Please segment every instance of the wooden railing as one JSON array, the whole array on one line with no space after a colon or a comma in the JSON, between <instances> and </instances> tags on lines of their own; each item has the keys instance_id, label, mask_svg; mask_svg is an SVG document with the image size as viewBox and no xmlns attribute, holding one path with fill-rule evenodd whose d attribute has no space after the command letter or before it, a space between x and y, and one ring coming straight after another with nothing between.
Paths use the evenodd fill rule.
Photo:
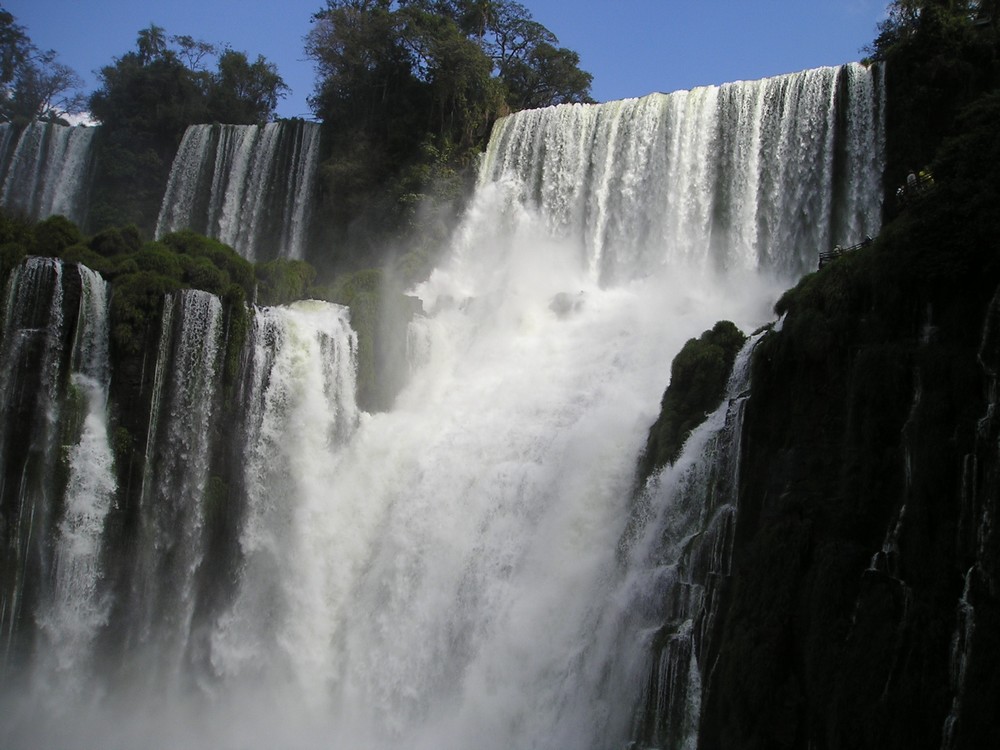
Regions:
<instances>
[{"instance_id":1,"label":"wooden railing","mask_svg":"<svg viewBox=\"0 0 1000 750\"><path fill-rule=\"evenodd\" d=\"M821 252L819 256L819 269L828 263L831 262L845 253L860 249L873 243L873 238L867 235L864 240L854 245L845 248L837 244L832 250L825 252Z\"/></svg>"}]
</instances>

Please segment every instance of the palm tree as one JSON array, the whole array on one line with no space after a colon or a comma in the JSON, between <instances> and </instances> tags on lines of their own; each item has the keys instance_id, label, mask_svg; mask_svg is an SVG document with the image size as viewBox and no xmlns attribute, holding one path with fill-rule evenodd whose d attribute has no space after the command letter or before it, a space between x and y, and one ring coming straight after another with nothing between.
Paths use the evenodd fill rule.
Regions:
<instances>
[{"instance_id":1,"label":"palm tree","mask_svg":"<svg viewBox=\"0 0 1000 750\"><path fill-rule=\"evenodd\" d=\"M149 27L138 32L137 43L139 60L140 64L145 65L164 56L167 50L167 42L164 28L151 23Z\"/></svg>"}]
</instances>

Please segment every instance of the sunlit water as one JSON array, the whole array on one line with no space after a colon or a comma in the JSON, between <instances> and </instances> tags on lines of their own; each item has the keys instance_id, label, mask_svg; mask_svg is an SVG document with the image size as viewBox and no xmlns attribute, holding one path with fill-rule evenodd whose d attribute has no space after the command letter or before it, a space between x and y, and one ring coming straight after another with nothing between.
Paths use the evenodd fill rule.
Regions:
<instances>
[{"instance_id":1,"label":"sunlit water","mask_svg":"<svg viewBox=\"0 0 1000 750\"><path fill-rule=\"evenodd\" d=\"M0 735L10 747L297 748L598 748L624 745L646 673L641 643L649 623L628 613L641 604L645 566L670 566L637 541L632 554L621 554L636 463L669 377L671 361L685 341L726 318L748 332L771 320L771 305L830 243L877 231L881 144L878 76L855 66L639 100L520 113L497 125L475 196L441 266L413 291L425 310L410 327L410 377L391 412L363 414L354 406L356 341L343 307L313 302L256 311L244 365L243 426L238 436L243 488L235 579L206 620L186 616L201 563L200 550L185 548L167 587L151 562L137 568L133 596L154 608L173 597L162 619L125 623L143 641L122 673L91 667L88 697L55 701L57 678L35 669L30 689L6 696ZM725 408L693 441L675 471L687 471L725 421ZM666 519L679 473L661 479L648 517ZM155 548L195 538L180 525ZM840 75L854 98L840 102ZM192 408L205 415L216 393Z\"/></svg>"}]
</instances>

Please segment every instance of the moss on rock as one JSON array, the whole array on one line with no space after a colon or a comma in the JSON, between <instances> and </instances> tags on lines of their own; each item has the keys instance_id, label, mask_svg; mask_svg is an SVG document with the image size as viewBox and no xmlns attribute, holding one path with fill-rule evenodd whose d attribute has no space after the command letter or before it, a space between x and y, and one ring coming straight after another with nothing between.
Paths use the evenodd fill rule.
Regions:
<instances>
[{"instance_id":1,"label":"moss on rock","mask_svg":"<svg viewBox=\"0 0 1000 750\"><path fill-rule=\"evenodd\" d=\"M689 339L672 362L670 383L663 396L659 417L650 429L645 450L639 462L638 477L640 485L656 470L676 460L687 437L713 411L721 404L730 372L736 357L747 337L731 322L721 321L697 338Z\"/></svg>"}]
</instances>

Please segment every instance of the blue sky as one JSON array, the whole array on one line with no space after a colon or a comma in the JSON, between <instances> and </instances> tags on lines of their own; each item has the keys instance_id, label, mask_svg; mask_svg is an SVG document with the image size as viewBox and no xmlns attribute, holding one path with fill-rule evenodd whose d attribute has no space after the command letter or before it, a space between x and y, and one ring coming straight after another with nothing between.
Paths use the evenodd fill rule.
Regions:
<instances>
[{"instance_id":1,"label":"blue sky","mask_svg":"<svg viewBox=\"0 0 1000 750\"><path fill-rule=\"evenodd\" d=\"M875 37L875 25L884 14L885 0L523 0L536 18L558 36L562 45L580 52L582 67L594 75L592 94L599 101L639 96L655 91L671 91L738 80L749 80L826 65L834 65L861 59L861 49ZM305 99L313 89L314 69L303 53L303 37L309 32L311 15L325 5L323 0L167 0L158 3L139 0L0 0L40 48L57 50L60 61L75 69L85 80L88 92L97 86L93 72L134 47L136 32L154 22L171 34L185 34L247 52L253 58L260 53L276 65L292 92L279 106L280 116L311 116Z\"/></svg>"}]
</instances>

